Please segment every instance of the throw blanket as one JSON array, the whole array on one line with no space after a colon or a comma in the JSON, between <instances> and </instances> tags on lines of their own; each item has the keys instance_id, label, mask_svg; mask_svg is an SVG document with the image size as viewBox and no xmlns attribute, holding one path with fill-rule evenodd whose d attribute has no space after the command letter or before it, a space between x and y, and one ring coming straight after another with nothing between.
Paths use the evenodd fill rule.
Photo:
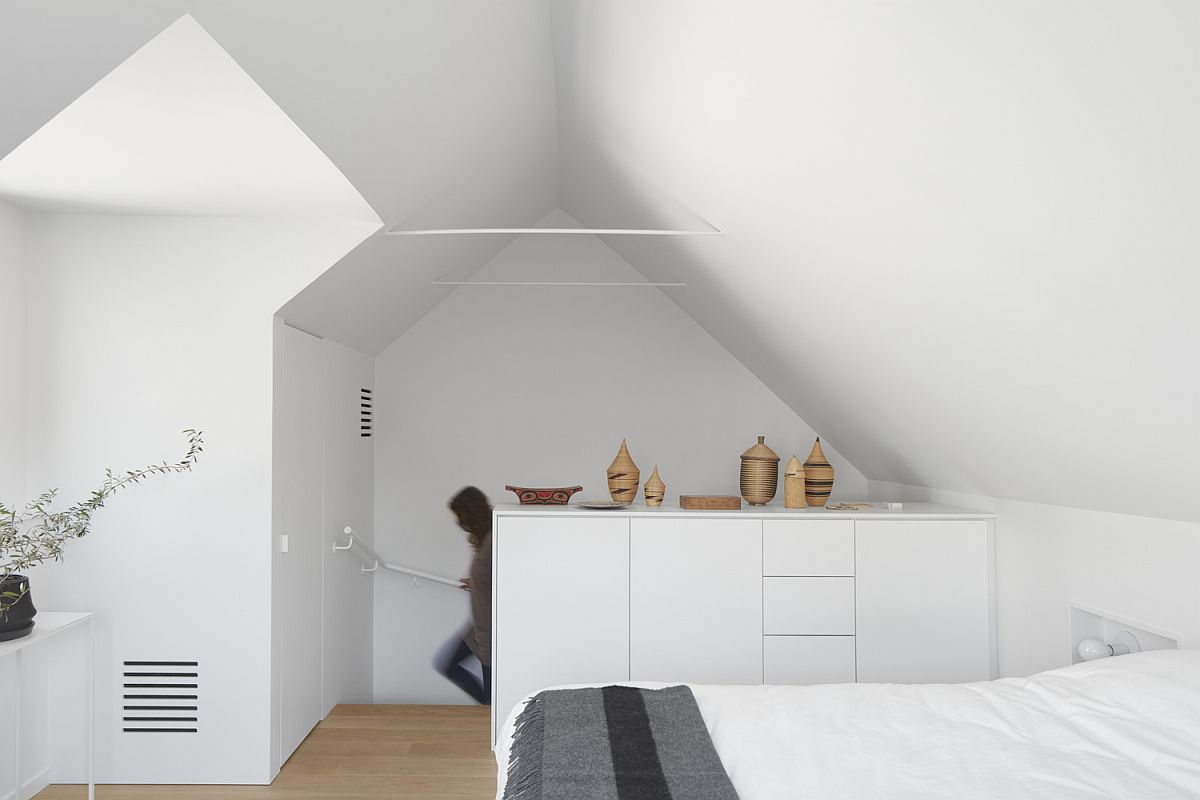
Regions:
<instances>
[{"instance_id":1,"label":"throw blanket","mask_svg":"<svg viewBox=\"0 0 1200 800\"><path fill-rule=\"evenodd\" d=\"M531 699L516 720L504 800L737 800L737 795L715 750L690 688L682 685L655 690L610 686L606 687L542 691Z\"/></svg>"}]
</instances>

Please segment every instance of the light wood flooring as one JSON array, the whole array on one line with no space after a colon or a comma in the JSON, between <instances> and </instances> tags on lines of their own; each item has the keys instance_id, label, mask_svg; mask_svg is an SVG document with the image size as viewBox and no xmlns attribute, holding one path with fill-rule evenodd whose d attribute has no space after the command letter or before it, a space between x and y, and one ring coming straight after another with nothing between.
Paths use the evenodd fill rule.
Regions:
<instances>
[{"instance_id":1,"label":"light wood flooring","mask_svg":"<svg viewBox=\"0 0 1200 800\"><path fill-rule=\"evenodd\" d=\"M484 706L340 705L318 725L297 750L271 786L199 786L97 785L96 800L275 800L329 798L356 800L435 798L443 800L491 800L495 797L497 768L489 743L489 708ZM53 785L37 795L34 800L80 800L86 797L86 787Z\"/></svg>"}]
</instances>

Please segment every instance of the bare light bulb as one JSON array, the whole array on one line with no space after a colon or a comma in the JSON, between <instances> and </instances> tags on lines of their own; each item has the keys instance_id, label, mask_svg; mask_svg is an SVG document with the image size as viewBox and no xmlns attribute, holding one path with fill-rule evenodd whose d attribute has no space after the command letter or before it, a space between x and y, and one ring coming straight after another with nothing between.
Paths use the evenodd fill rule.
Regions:
<instances>
[{"instance_id":1,"label":"bare light bulb","mask_svg":"<svg viewBox=\"0 0 1200 800\"><path fill-rule=\"evenodd\" d=\"M1114 655L1114 648L1098 639L1088 637L1082 640L1077 647L1079 656L1085 661L1090 661Z\"/></svg>"}]
</instances>

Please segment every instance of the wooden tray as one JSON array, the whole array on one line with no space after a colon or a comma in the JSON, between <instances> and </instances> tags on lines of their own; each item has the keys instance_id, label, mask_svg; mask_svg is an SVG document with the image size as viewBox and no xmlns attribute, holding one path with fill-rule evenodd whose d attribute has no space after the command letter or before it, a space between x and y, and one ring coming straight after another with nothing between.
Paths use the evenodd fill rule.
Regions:
<instances>
[{"instance_id":1,"label":"wooden tray","mask_svg":"<svg viewBox=\"0 0 1200 800\"><path fill-rule=\"evenodd\" d=\"M681 495L679 499L680 507L686 510L736 510L741 508L741 498L736 496L695 496Z\"/></svg>"}]
</instances>

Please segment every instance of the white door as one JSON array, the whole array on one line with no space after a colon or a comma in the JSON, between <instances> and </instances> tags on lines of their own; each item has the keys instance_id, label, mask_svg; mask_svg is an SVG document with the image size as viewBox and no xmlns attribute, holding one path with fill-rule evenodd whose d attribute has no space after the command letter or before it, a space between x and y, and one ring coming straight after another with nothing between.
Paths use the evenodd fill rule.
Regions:
<instances>
[{"instance_id":1,"label":"white door","mask_svg":"<svg viewBox=\"0 0 1200 800\"><path fill-rule=\"evenodd\" d=\"M991 675L990 540L987 521L895 521L856 521L856 625L857 673L859 682L946 683L988 680Z\"/></svg>"},{"instance_id":2,"label":"white door","mask_svg":"<svg viewBox=\"0 0 1200 800\"><path fill-rule=\"evenodd\" d=\"M758 684L762 682L762 522L757 519L674 518L640 519L631 520L630 557L630 677L635 680L721 684Z\"/></svg>"},{"instance_id":3,"label":"white door","mask_svg":"<svg viewBox=\"0 0 1200 800\"><path fill-rule=\"evenodd\" d=\"M282 378L278 404L276 468L281 471L283 535L287 536L287 553L283 552L283 542L276 542L274 602L281 660L280 705L280 765L284 763L322 717L322 569L323 465L323 430L325 415L324 341L289 327L283 326Z\"/></svg>"},{"instance_id":4,"label":"white door","mask_svg":"<svg viewBox=\"0 0 1200 800\"><path fill-rule=\"evenodd\" d=\"M497 727L525 695L556 684L623 681L629 679L629 589L628 578L629 522L628 517L544 516L533 517L499 516L494 536L493 639L493 744Z\"/></svg>"}]
</instances>

